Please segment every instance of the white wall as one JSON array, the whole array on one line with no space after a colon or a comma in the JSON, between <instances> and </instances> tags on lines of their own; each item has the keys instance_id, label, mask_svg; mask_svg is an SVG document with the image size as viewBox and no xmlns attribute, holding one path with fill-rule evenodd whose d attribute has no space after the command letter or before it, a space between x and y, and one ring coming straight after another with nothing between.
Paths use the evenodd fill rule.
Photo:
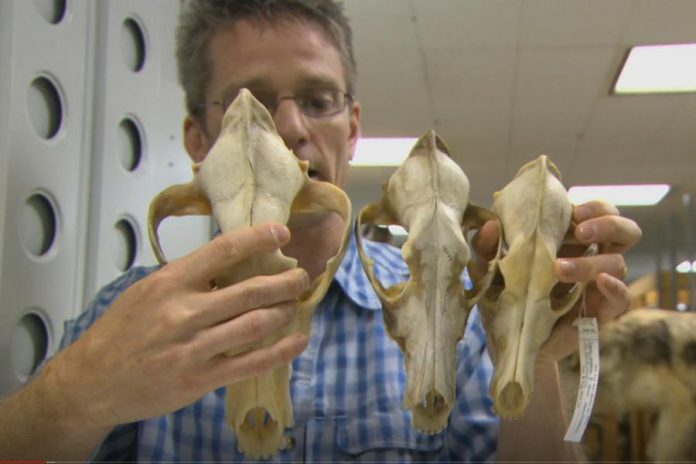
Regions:
<instances>
[{"instance_id":1,"label":"white wall","mask_svg":"<svg viewBox=\"0 0 696 464\"><path fill-rule=\"evenodd\" d=\"M133 266L155 264L146 235L146 213L150 199L165 186L190 180L190 164L182 147L183 96L177 84L174 56L174 31L179 2L169 0L67 1L37 0L0 0L0 215L0 395L21 385L38 362L55 351L63 331L63 321L77 315L100 287ZM169 257L177 257L206 241L210 230L207 218L168 221L162 226L163 245Z\"/></svg>"}]
</instances>

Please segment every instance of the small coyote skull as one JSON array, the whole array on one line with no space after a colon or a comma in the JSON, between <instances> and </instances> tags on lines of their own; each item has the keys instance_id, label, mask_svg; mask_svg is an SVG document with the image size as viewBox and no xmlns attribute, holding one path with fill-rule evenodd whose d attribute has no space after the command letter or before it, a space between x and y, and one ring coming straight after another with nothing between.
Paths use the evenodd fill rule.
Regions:
<instances>
[{"instance_id":1,"label":"small coyote skull","mask_svg":"<svg viewBox=\"0 0 696 464\"><path fill-rule=\"evenodd\" d=\"M407 376L407 389L403 407L412 409L414 427L426 433L436 433L446 426L455 398L456 345L463 336L469 312L492 278L492 271L470 291L466 291L460 279L464 268L469 262L471 253L465 237L467 229L494 217L491 213L469 204L469 182L463 171L449 156L448 149L440 138L432 130L420 138L407 159L397 170L385 185L381 203L368 205L362 210L356 223L356 235L360 256L366 272L384 306L384 320L389 333L404 353ZM401 224L410 234L401 251L410 271L409 282L385 289L374 275L373 262L363 252L361 233L363 223L384 224Z\"/></svg>"},{"instance_id":2,"label":"small coyote skull","mask_svg":"<svg viewBox=\"0 0 696 464\"><path fill-rule=\"evenodd\" d=\"M226 354L230 356L271 344L293 331L298 330L309 335L312 311L325 293L345 251L350 233L351 205L345 193L329 183L310 180L307 174L308 164L300 161L286 147L277 132L271 115L246 89L242 89L224 115L221 133L203 162L193 165L194 178L189 184L170 186L153 199L149 213L149 238L160 264L166 262L157 237L157 227L164 217L212 213L223 233L270 221L286 223L304 215L338 213L346 224L338 254L327 262L326 269L298 301L298 315L293 325L285 328L257 343ZM237 433L239 450L252 458L269 457L284 446L284 429L294 424L289 388L290 364L261 375L227 386L227 423ZM254 255L215 278L215 285L220 288L260 275L272 275L297 266L296 260L286 257L279 251Z\"/></svg>"},{"instance_id":3,"label":"small coyote skull","mask_svg":"<svg viewBox=\"0 0 696 464\"><path fill-rule=\"evenodd\" d=\"M558 281L555 277L554 264L559 249L571 225L572 207L564 187L559 179L560 174L554 164L543 155L522 167L512 181L494 196L493 211L500 219L507 252L497 265L500 273L481 300L483 321L491 343L490 349L494 365L494 374L491 385L491 393L496 413L505 418L520 418L525 411L532 391L535 360L540 347L547 340L556 321L572 308L584 289L584 284L577 285L568 293L562 285L552 292Z\"/></svg>"}]
</instances>

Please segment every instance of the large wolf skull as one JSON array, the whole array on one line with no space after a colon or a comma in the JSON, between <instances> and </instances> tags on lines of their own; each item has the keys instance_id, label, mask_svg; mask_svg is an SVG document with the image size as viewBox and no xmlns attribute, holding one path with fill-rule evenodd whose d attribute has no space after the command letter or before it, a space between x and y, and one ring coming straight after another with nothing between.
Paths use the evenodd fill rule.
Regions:
<instances>
[{"instance_id":1,"label":"large wolf skull","mask_svg":"<svg viewBox=\"0 0 696 464\"><path fill-rule=\"evenodd\" d=\"M414 427L426 433L436 433L445 427L455 400L456 344L463 336L470 309L482 294L493 275L492 271L470 291L466 291L461 281L462 271L469 262L471 254L466 238L467 229L492 218L492 214L469 204L469 182L463 171L449 156L448 148L431 130L418 140L407 159L397 170L385 185L381 203L368 205L361 212L356 223L356 236L361 260L372 285L383 303L385 324L390 335L398 344L405 357L407 385L404 407L412 409ZM383 224L399 224L408 230L408 238L401 251L410 271L410 281L385 289L375 276L372 261L362 249L361 230L364 223Z\"/></svg>"},{"instance_id":2,"label":"large wolf skull","mask_svg":"<svg viewBox=\"0 0 696 464\"><path fill-rule=\"evenodd\" d=\"M270 345L292 331L298 330L309 335L312 311L325 293L345 251L350 234L351 203L343 191L328 183L309 180L307 163L299 161L285 145L277 133L271 114L244 88L225 113L220 135L203 162L193 165L194 178L189 184L170 186L153 199L149 213L149 237L155 253L161 264L166 262L157 237L157 227L164 218L173 215L208 214L212 213L223 232L232 231L269 221L287 223L297 217L338 212L346 224L339 253L328 262L325 270L298 301L298 315L294 324L254 344L226 354L232 356L238 353ZM239 450L252 458L268 457L284 446L284 429L294 424L289 388L291 366L288 364L265 374L230 385L227 389L227 421L237 435ZM258 275L272 275L297 266L296 260L286 257L279 251L270 253L258 254L233 267L214 279L218 289Z\"/></svg>"},{"instance_id":3,"label":"large wolf skull","mask_svg":"<svg viewBox=\"0 0 696 464\"><path fill-rule=\"evenodd\" d=\"M494 196L493 210L501 220L504 239L507 245L507 253L500 261L498 267L500 273L480 302L484 325L491 341L490 350L494 365L494 376L490 387L496 413L505 418L518 418L525 412L532 391L534 366L538 350L548 338L556 321L574 305L584 289L584 284L577 285L569 292L560 286L553 292L557 281L554 270L554 261L571 225L572 207L556 166L543 154L534 161L524 165L513 180Z\"/></svg>"}]
</instances>

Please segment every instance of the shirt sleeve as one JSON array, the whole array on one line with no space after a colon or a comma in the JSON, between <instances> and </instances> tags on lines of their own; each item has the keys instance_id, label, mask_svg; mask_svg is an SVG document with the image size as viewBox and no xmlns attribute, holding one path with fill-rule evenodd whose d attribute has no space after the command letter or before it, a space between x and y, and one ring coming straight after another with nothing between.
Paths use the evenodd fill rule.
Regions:
<instances>
[{"instance_id":1,"label":"shirt sleeve","mask_svg":"<svg viewBox=\"0 0 696 464\"><path fill-rule=\"evenodd\" d=\"M499 425L499 421L492 408L493 405L489 395L489 387L492 376L493 368L486 346L486 336L478 310L474 309L471 314L464 338L457 346L459 362L457 372L457 401L450 417L450 423L446 438L453 462L490 462L495 460Z\"/></svg>"}]
</instances>

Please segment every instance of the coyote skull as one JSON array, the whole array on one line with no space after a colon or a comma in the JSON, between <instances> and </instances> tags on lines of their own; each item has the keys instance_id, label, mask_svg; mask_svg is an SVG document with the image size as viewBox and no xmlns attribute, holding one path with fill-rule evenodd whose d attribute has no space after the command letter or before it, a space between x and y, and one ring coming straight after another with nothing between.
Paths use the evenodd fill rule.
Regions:
<instances>
[{"instance_id":1,"label":"coyote skull","mask_svg":"<svg viewBox=\"0 0 696 464\"><path fill-rule=\"evenodd\" d=\"M338 213L346 223L339 253L329 260L325 270L298 301L298 315L294 324L256 343L226 354L230 356L271 344L293 331L298 330L309 335L312 311L325 293L345 251L350 233L351 206L348 198L342 190L328 183L311 180L307 175L308 163L299 161L286 147L277 132L271 115L246 89L242 89L224 115L220 135L203 162L193 165L194 178L190 183L168 187L153 199L149 212L149 238L160 264L166 262L157 237L157 227L165 217L195 214L212 214L223 232L231 231L270 221L286 223L304 215ZM227 421L238 437L238 449L251 458L269 457L284 446L284 429L294 424L289 388L291 366L288 364L265 374L230 385L227 389ZM215 278L216 287L221 288L258 275L272 275L297 266L296 260L286 257L278 250L253 256Z\"/></svg>"},{"instance_id":2,"label":"coyote skull","mask_svg":"<svg viewBox=\"0 0 696 464\"><path fill-rule=\"evenodd\" d=\"M381 202L365 206L356 222L356 237L361 260L372 285L383 303L385 323L389 334L398 344L404 354L407 377L407 389L403 407L412 409L414 427L426 433L436 433L446 426L455 398L456 345L463 335L470 309L482 294L493 275L492 271L470 291L466 291L461 281L462 270L470 262L471 252L466 240L466 230L494 217L491 213L469 204L469 182L463 171L449 156L449 152L443 141L431 130L420 138L405 161L386 183ZM402 254L410 270L410 281L385 289L375 276L372 261L363 250L361 236L362 225L367 223L378 224L399 224L408 230L408 238L402 248Z\"/></svg>"},{"instance_id":3,"label":"coyote skull","mask_svg":"<svg viewBox=\"0 0 696 464\"><path fill-rule=\"evenodd\" d=\"M525 164L510 183L494 195L493 210L500 219L507 252L498 264L499 273L480 302L484 324L491 343L490 350L494 366L491 393L496 413L505 418L519 418L525 411L532 393L534 366L538 350L548 338L556 321L574 305L584 289L584 284L577 285L569 292L560 286L553 291L558 281L555 276L554 263L559 249L571 225L572 207L556 166L543 154L534 161Z\"/></svg>"}]
</instances>

